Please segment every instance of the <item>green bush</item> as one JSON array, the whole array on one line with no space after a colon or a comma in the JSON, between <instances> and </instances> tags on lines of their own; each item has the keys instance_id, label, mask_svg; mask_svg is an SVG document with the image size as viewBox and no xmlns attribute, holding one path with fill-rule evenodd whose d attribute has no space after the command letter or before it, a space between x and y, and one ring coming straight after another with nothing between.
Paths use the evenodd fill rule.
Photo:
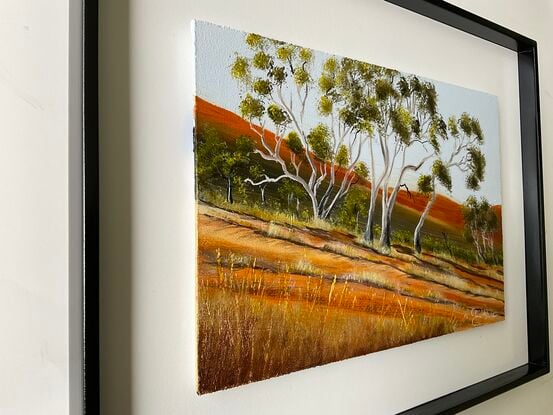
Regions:
<instances>
[{"instance_id":1,"label":"green bush","mask_svg":"<svg viewBox=\"0 0 553 415\"><path fill-rule=\"evenodd\" d=\"M413 233L409 231L405 230L395 230L397 231L393 231L391 235L392 243L396 244L411 245L413 244Z\"/></svg>"}]
</instances>

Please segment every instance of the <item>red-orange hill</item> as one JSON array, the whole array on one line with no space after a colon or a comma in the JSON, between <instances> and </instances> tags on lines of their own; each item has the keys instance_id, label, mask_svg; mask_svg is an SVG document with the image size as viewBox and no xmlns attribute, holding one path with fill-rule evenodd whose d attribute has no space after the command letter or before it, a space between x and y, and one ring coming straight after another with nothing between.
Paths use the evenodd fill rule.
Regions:
<instances>
[{"instance_id":1,"label":"red-orange hill","mask_svg":"<svg viewBox=\"0 0 553 415\"><path fill-rule=\"evenodd\" d=\"M204 125L208 124L217 128L220 132L228 137L237 137L243 135L251 137L259 148L261 146L260 139L250 128L249 123L236 114L223 108L217 106L199 97L196 97L195 113L196 115L196 124L200 129ZM460 230L463 226L463 219L460 204L446 196L439 194L430 212L430 216L434 219ZM428 197L416 192L412 191L410 196L406 190L401 190L397 199L397 203L409 209L415 210L420 213L424 210ZM290 160L291 152L286 145L281 147L281 156L286 160ZM266 140L269 145L273 145L275 141L275 134L267 130L266 135ZM371 185L369 181L362 181L357 184L362 185L370 189ZM501 216L501 206L493 206L500 218ZM343 170L337 172L337 176L343 176Z\"/></svg>"}]
</instances>

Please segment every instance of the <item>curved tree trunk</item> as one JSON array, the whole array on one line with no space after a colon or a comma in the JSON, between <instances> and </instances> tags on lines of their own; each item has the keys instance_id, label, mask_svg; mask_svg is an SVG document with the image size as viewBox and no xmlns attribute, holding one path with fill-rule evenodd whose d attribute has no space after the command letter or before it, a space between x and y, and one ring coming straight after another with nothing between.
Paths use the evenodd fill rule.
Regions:
<instances>
[{"instance_id":1,"label":"curved tree trunk","mask_svg":"<svg viewBox=\"0 0 553 415\"><path fill-rule=\"evenodd\" d=\"M404 175L409 171L418 171L422 166L431 156L427 156L420 161L418 165L406 165L403 163L400 175L395 184L391 194L387 197L386 204L383 198L382 230L380 241L381 248L389 249L391 245L391 224L392 214L403 180ZM383 193L387 190L387 185L384 186Z\"/></svg>"},{"instance_id":2,"label":"curved tree trunk","mask_svg":"<svg viewBox=\"0 0 553 415\"><path fill-rule=\"evenodd\" d=\"M421 238L421 234L424 223L428 215L430 210L436 199L436 191L434 190L430 199L429 199L425 208L414 231L414 247L416 254L420 254L422 250Z\"/></svg>"}]
</instances>

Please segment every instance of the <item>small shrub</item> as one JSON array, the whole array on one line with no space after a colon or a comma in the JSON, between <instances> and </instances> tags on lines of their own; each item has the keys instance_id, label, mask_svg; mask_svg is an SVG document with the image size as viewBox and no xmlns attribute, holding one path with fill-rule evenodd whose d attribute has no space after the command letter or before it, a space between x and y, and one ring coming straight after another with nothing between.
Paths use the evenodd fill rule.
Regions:
<instances>
[{"instance_id":1,"label":"small shrub","mask_svg":"<svg viewBox=\"0 0 553 415\"><path fill-rule=\"evenodd\" d=\"M405 230L397 230L392 232L391 237L393 243L407 245L412 245L413 243L413 236L412 232Z\"/></svg>"}]
</instances>

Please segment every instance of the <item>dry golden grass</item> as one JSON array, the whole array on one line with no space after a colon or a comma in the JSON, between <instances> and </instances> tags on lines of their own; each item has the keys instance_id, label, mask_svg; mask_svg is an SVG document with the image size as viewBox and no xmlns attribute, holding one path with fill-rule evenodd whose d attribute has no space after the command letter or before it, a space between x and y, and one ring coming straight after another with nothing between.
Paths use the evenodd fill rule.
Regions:
<instances>
[{"instance_id":1,"label":"dry golden grass","mask_svg":"<svg viewBox=\"0 0 553 415\"><path fill-rule=\"evenodd\" d=\"M402 318L379 316L362 312L345 310L326 305L287 300L284 292L279 300L271 301L263 297L252 296L244 292L204 287L200 287L198 316L199 326L198 348L199 356L199 393L206 393L292 372L298 370L348 358L452 332L454 328L446 319L427 316L411 316L407 326Z\"/></svg>"},{"instance_id":2,"label":"dry golden grass","mask_svg":"<svg viewBox=\"0 0 553 415\"><path fill-rule=\"evenodd\" d=\"M307 368L502 320L504 307L502 300L502 282L439 258L418 257L403 251L384 256L360 243L355 243L352 236L340 232L309 228L303 222L291 225L270 221L204 206L199 216L198 299L198 355L199 393L206 393Z\"/></svg>"},{"instance_id":3,"label":"dry golden grass","mask_svg":"<svg viewBox=\"0 0 553 415\"><path fill-rule=\"evenodd\" d=\"M409 264L403 269L408 273L419 278L445 285L460 291L468 292L472 294L493 298L502 301L504 300L504 291L485 286L481 286L473 284L455 275L448 272L437 272L424 267L412 264Z\"/></svg>"},{"instance_id":4,"label":"dry golden grass","mask_svg":"<svg viewBox=\"0 0 553 415\"><path fill-rule=\"evenodd\" d=\"M343 280L269 272L256 268L254 258L248 266L242 267L218 255L215 277L199 277L198 296L198 353L199 393L205 393L279 375L322 364L414 342L452 332L470 325L483 324L483 320L475 321L475 313L452 306L442 306L442 313L421 312L420 301L392 293L376 298L374 292L368 302L353 286L354 281Z\"/></svg>"}]
</instances>

